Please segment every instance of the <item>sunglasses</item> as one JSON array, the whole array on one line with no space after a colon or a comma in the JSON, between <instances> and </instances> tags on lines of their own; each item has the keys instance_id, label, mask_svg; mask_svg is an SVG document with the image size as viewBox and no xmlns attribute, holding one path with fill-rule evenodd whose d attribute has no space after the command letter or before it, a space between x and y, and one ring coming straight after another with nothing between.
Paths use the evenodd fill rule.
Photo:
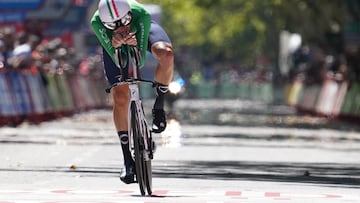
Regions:
<instances>
[{"instance_id":1,"label":"sunglasses","mask_svg":"<svg viewBox=\"0 0 360 203\"><path fill-rule=\"evenodd\" d=\"M126 26L130 24L132 19L131 13L129 11L129 13L125 15L125 16L114 22L103 22L103 24L107 29L114 30L119 27L124 26Z\"/></svg>"}]
</instances>

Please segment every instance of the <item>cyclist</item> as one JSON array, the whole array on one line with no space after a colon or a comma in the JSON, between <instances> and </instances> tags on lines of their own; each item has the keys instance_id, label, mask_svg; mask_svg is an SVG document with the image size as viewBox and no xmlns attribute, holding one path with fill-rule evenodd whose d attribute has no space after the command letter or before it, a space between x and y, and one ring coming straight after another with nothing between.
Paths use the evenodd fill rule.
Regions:
<instances>
[{"instance_id":1,"label":"cyclist","mask_svg":"<svg viewBox=\"0 0 360 203\"><path fill-rule=\"evenodd\" d=\"M152 112L153 120L153 132L158 133L162 132L166 127L166 119L164 110L164 97L168 90L168 85L172 77L174 64L174 56L171 42L165 31L156 22L152 21L150 15L143 5L133 0L99 0L98 8L93 15L91 21L91 26L94 32L103 48L103 59L106 78L111 85L118 84L120 76L120 70L116 65L115 50L125 44L138 47L141 52L141 67L144 64L147 50L151 52L154 58L158 60L158 65L155 72L155 80L157 84L156 90L157 94ZM121 143L124 160L124 168L120 174L120 178L125 184L134 183L135 167L129 149L127 114L128 113L129 91L125 85L119 85L112 88L112 96L114 101L113 108L113 116L115 127Z\"/></svg>"}]
</instances>

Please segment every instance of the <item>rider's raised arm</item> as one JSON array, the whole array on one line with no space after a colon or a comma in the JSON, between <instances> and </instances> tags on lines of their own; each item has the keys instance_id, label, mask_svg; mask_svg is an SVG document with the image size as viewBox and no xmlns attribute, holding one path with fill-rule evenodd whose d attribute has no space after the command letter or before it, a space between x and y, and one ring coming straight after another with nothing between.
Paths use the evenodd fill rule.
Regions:
<instances>
[{"instance_id":1,"label":"rider's raised arm","mask_svg":"<svg viewBox=\"0 0 360 203\"><path fill-rule=\"evenodd\" d=\"M141 66L143 66L146 58L146 54L148 43L149 32L150 30L151 16L149 12L145 9L143 5L133 0L128 0L128 1L130 5L133 18L133 22L131 24L131 29L135 28L136 32L137 46L141 51L142 55L141 60Z\"/></svg>"}]
</instances>

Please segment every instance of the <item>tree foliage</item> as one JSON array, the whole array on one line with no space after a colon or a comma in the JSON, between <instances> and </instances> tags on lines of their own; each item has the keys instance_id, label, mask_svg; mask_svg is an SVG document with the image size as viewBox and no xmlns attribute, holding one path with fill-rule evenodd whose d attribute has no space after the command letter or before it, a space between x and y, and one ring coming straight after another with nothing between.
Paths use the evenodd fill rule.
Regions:
<instances>
[{"instance_id":1,"label":"tree foliage","mask_svg":"<svg viewBox=\"0 0 360 203\"><path fill-rule=\"evenodd\" d=\"M324 0L217 0L188 0L184 1L176 0L142 0L143 3L159 4L162 8L162 24L171 38L175 48L182 55L188 55L187 59L190 61L195 58L203 63L220 63L253 65L257 55L265 55L269 57L275 66L277 57L278 35L281 30L286 30L293 32L300 33L305 41L312 42L326 43L325 33L332 32L341 32L343 21L343 0L334 0L330 1Z\"/></svg>"}]
</instances>

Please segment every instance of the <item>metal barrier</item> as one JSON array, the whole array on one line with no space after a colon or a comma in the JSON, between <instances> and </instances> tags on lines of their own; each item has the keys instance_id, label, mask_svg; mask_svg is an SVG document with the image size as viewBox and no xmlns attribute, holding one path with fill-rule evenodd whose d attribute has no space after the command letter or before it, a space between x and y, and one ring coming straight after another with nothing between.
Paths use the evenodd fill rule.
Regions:
<instances>
[{"instance_id":1,"label":"metal barrier","mask_svg":"<svg viewBox=\"0 0 360 203\"><path fill-rule=\"evenodd\" d=\"M105 82L100 79L97 80L77 74L68 76L64 74L49 74L42 76L39 72L33 73L26 71L22 72L14 71L1 71L0 76L0 126L7 125L15 126L25 121L36 123L65 116L71 115L75 112L77 112L102 107L107 107L109 105L105 91ZM46 83L43 82L45 78Z\"/></svg>"},{"instance_id":2,"label":"metal barrier","mask_svg":"<svg viewBox=\"0 0 360 203\"><path fill-rule=\"evenodd\" d=\"M332 79L327 79L320 85L306 85L299 81L296 81L288 85L286 95L287 95L286 100L288 104L297 107L300 111L304 111L316 114L322 116L337 118L344 118L357 121L360 120L360 83L353 83L351 84L347 81L338 82Z\"/></svg>"}]
</instances>

